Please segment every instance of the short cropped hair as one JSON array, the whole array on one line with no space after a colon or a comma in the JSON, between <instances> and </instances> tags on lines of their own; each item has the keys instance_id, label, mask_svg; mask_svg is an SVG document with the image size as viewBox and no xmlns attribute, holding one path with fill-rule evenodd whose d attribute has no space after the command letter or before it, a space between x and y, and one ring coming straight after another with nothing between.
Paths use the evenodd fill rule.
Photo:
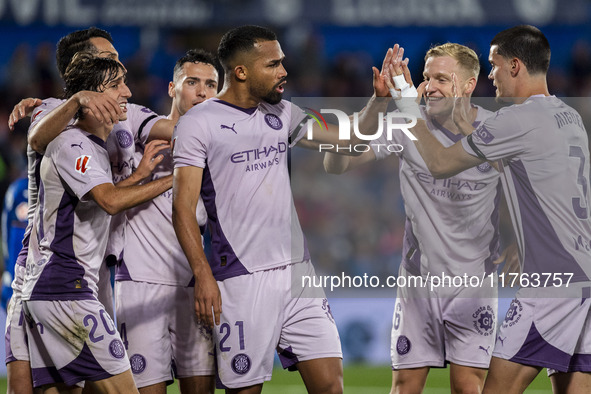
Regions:
<instances>
[{"instance_id":1,"label":"short cropped hair","mask_svg":"<svg viewBox=\"0 0 591 394\"><path fill-rule=\"evenodd\" d=\"M75 54L79 52L87 52L96 54L97 52L96 48L91 44L90 40L91 38L100 37L107 39L110 43L114 43L110 34L105 30L95 27L90 27L90 28L73 32L61 38L57 44L56 55L56 62L61 77L64 78L68 66L72 61Z\"/></svg>"},{"instance_id":2,"label":"short cropped hair","mask_svg":"<svg viewBox=\"0 0 591 394\"><path fill-rule=\"evenodd\" d=\"M218 47L218 58L225 72L228 72L232 67L230 63L239 52L246 52L252 50L256 42L263 41L273 41L277 40L276 34L268 28L252 25L246 25L231 30L224 34Z\"/></svg>"},{"instance_id":3,"label":"short cropped hair","mask_svg":"<svg viewBox=\"0 0 591 394\"><path fill-rule=\"evenodd\" d=\"M463 45L455 43L447 43L440 45L430 48L425 56L425 61L431 57L439 57L448 56L456 60L459 66L468 72L470 76L478 78L480 67L478 56L475 51Z\"/></svg>"},{"instance_id":4,"label":"short cropped hair","mask_svg":"<svg viewBox=\"0 0 591 394\"><path fill-rule=\"evenodd\" d=\"M179 59L177 61L174 68L173 75L173 80L176 81L177 77L181 71L185 63L200 63L209 64L213 66L217 70L218 68L216 60L213 54L209 52L202 49L192 49L187 51L185 55Z\"/></svg>"},{"instance_id":5,"label":"short cropped hair","mask_svg":"<svg viewBox=\"0 0 591 394\"><path fill-rule=\"evenodd\" d=\"M519 25L499 32L491 41L491 45L498 45L497 53L507 59L512 58L518 58L524 63L527 69L530 74L546 74L549 68L551 53L549 42L542 32L536 27L529 25Z\"/></svg>"}]
</instances>

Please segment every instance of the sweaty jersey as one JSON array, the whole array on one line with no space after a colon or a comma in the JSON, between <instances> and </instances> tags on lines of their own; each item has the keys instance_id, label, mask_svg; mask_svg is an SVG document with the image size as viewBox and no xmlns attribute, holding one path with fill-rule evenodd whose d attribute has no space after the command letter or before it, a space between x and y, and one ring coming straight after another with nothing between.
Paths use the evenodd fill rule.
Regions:
<instances>
[{"instance_id":1,"label":"sweaty jersey","mask_svg":"<svg viewBox=\"0 0 591 394\"><path fill-rule=\"evenodd\" d=\"M471 136L461 140L464 149L472 155L491 160L500 160L502 167L502 180L520 250L523 274L546 273L573 274L571 282L589 282L591 277L591 194L588 189L590 184L588 138L580 116L575 110L556 97L532 96L522 104L503 108L477 128Z\"/></svg>"},{"instance_id":2,"label":"sweaty jersey","mask_svg":"<svg viewBox=\"0 0 591 394\"><path fill-rule=\"evenodd\" d=\"M373 142L372 147L377 160L382 159L395 152L400 159L399 172L401 192L404 199L406 218L402 255L404 268L413 275L439 275L443 274L461 276L465 274L478 276L494 271L492 261L498 257L499 239L499 210L500 190L499 173L487 162L446 179L435 179L431 174L413 142L401 131L394 130L391 141L384 132L380 139ZM425 114L429 130L445 147L450 146L461 139L464 135L453 133ZM493 113L477 106L478 110L474 125L478 126Z\"/></svg>"},{"instance_id":3,"label":"sweaty jersey","mask_svg":"<svg viewBox=\"0 0 591 394\"><path fill-rule=\"evenodd\" d=\"M27 259L25 282L22 292L22 300L69 300L96 299L98 275L99 269L103 261L108 235L110 215L97 205L93 199L84 198L91 189L98 185L112 182L110 165L104 141L73 126L69 127L50 143L41 162L38 200Z\"/></svg>"},{"instance_id":4,"label":"sweaty jersey","mask_svg":"<svg viewBox=\"0 0 591 394\"><path fill-rule=\"evenodd\" d=\"M306 116L300 108L284 100L275 105L261 103L257 107L244 109L218 99L211 99L190 109L179 121L173 137L173 152L175 167L193 166L203 168L201 194L208 216L208 223L212 239L212 258L210 264L214 277L219 280L302 261L309 257L293 201L287 164L289 143L289 138L295 139L302 130L301 123Z\"/></svg>"}]
</instances>

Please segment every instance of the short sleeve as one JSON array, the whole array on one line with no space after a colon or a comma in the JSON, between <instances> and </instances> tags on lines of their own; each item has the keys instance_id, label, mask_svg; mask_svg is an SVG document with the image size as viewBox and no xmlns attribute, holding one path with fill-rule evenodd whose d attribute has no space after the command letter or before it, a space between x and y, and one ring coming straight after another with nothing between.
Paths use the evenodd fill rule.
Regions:
<instances>
[{"instance_id":1,"label":"short sleeve","mask_svg":"<svg viewBox=\"0 0 591 394\"><path fill-rule=\"evenodd\" d=\"M34 127L48 114L63 103L65 100L58 99L54 98L49 98L42 101L42 104L35 108L32 113L31 118L31 123L28 130L30 130ZM70 122L70 124L73 123L73 118Z\"/></svg>"},{"instance_id":2,"label":"short sleeve","mask_svg":"<svg viewBox=\"0 0 591 394\"><path fill-rule=\"evenodd\" d=\"M288 101L290 108L290 119L289 132L290 146L292 147L296 145L305 135L307 131L307 122L310 117L298 106Z\"/></svg>"},{"instance_id":3,"label":"short sleeve","mask_svg":"<svg viewBox=\"0 0 591 394\"><path fill-rule=\"evenodd\" d=\"M81 200L93 188L98 185L108 183L112 183L112 176L110 170L108 156L106 150L98 146L87 137L81 134L74 137L69 134L68 138L57 138L50 144L59 143L59 149L55 150L51 150L50 156L57 169L60 176L67 184L76 196Z\"/></svg>"},{"instance_id":4,"label":"short sleeve","mask_svg":"<svg viewBox=\"0 0 591 394\"><path fill-rule=\"evenodd\" d=\"M162 119L166 119L166 117L158 115L149 108L135 104L128 104L128 119L129 125L132 131L137 132L136 139L144 145L146 144L151 130L156 122Z\"/></svg>"},{"instance_id":5,"label":"short sleeve","mask_svg":"<svg viewBox=\"0 0 591 394\"><path fill-rule=\"evenodd\" d=\"M521 122L514 109L508 108L498 112L493 116L484 121L471 135L464 137L461 141L464 150L468 153L484 160L495 161L503 158L512 157L521 153L527 145L526 141L527 135L530 129L525 122Z\"/></svg>"},{"instance_id":6,"label":"short sleeve","mask_svg":"<svg viewBox=\"0 0 591 394\"><path fill-rule=\"evenodd\" d=\"M207 159L208 147L211 135L207 132L203 123L204 117L200 115L198 122L193 116L188 113L181 117L174 129L172 143L174 166L176 168L190 166L205 168Z\"/></svg>"}]
</instances>

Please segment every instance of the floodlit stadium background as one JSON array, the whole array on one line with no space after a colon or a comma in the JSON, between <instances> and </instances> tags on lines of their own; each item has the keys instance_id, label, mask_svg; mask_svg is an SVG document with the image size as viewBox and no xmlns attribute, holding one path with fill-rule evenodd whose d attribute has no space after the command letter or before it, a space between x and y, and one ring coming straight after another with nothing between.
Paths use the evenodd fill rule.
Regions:
<instances>
[{"instance_id":1,"label":"floodlit stadium background","mask_svg":"<svg viewBox=\"0 0 591 394\"><path fill-rule=\"evenodd\" d=\"M475 97L494 96L492 84L486 78L490 68L487 60L489 43L496 32L516 24L534 24L546 34L552 47L551 69L548 78L550 92L559 96L591 97L591 3L585 0L446 0L331 0L325 1L301 0L167 0L0 0L0 197L11 181L24 174L27 120L20 121L15 132L8 132L7 119L14 105L22 98L60 96L61 85L55 66L55 44L64 34L94 25L109 30L127 70L133 103L146 105L161 114L168 114L170 107L167 88L175 62L187 49L199 47L215 52L221 35L228 29L243 24L258 24L270 27L277 32L286 56L285 66L289 74L285 97L366 97L372 94L371 65L380 66L386 49L397 42L405 47L415 82L421 80L424 53L430 46L451 41L471 46L480 56L482 70ZM364 273L367 260L379 259L384 274L396 274L401 256L404 212L398 186L396 160L385 160L342 181L353 182L350 190L369 189L381 200L360 201L360 207L352 207L342 232L327 237L325 225L331 212L330 185L314 184L306 190L294 190L298 211L318 271ZM348 298L331 301L342 339L346 362L357 361L387 365L393 299ZM394 225L379 234L374 234L375 221L385 218ZM310 164L310 171L320 168L321 158L319 154ZM372 204L376 206L375 214L368 214L365 208ZM505 316L500 305L499 316Z\"/></svg>"}]
</instances>

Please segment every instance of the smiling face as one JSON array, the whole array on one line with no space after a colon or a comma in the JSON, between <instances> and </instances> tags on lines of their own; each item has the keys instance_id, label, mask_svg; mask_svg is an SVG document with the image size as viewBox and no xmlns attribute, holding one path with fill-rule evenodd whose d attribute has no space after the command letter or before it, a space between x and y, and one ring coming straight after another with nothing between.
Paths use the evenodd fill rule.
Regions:
<instances>
[{"instance_id":1,"label":"smiling face","mask_svg":"<svg viewBox=\"0 0 591 394\"><path fill-rule=\"evenodd\" d=\"M467 95L471 94L475 81L475 77L467 78L467 71L462 68L455 59L449 56L434 56L427 58L423 72L424 80L428 82L425 91L427 113L431 116L447 116L451 114L453 107L453 91L452 74L456 74L458 85L458 94Z\"/></svg>"},{"instance_id":2,"label":"smiling face","mask_svg":"<svg viewBox=\"0 0 591 394\"><path fill-rule=\"evenodd\" d=\"M283 96L287 73L282 63L285 56L278 41L260 41L255 43L254 48L248 55L250 59L247 65L249 86L250 94L257 99L272 104L276 104L280 102Z\"/></svg>"},{"instance_id":3,"label":"smiling face","mask_svg":"<svg viewBox=\"0 0 591 394\"><path fill-rule=\"evenodd\" d=\"M216 95L218 86L218 74L214 66L208 63L194 62L186 62L174 77L175 81L169 83L169 96L175 99L175 104L180 115L184 114L192 107Z\"/></svg>"},{"instance_id":4,"label":"smiling face","mask_svg":"<svg viewBox=\"0 0 591 394\"><path fill-rule=\"evenodd\" d=\"M126 72L123 70L121 68L115 78L110 80L106 79L103 85L99 91L103 92L106 95L117 101L117 102L122 110L122 114L120 115L119 120L122 121L127 120L127 104L128 100L131 96L131 93L125 82Z\"/></svg>"}]
</instances>

